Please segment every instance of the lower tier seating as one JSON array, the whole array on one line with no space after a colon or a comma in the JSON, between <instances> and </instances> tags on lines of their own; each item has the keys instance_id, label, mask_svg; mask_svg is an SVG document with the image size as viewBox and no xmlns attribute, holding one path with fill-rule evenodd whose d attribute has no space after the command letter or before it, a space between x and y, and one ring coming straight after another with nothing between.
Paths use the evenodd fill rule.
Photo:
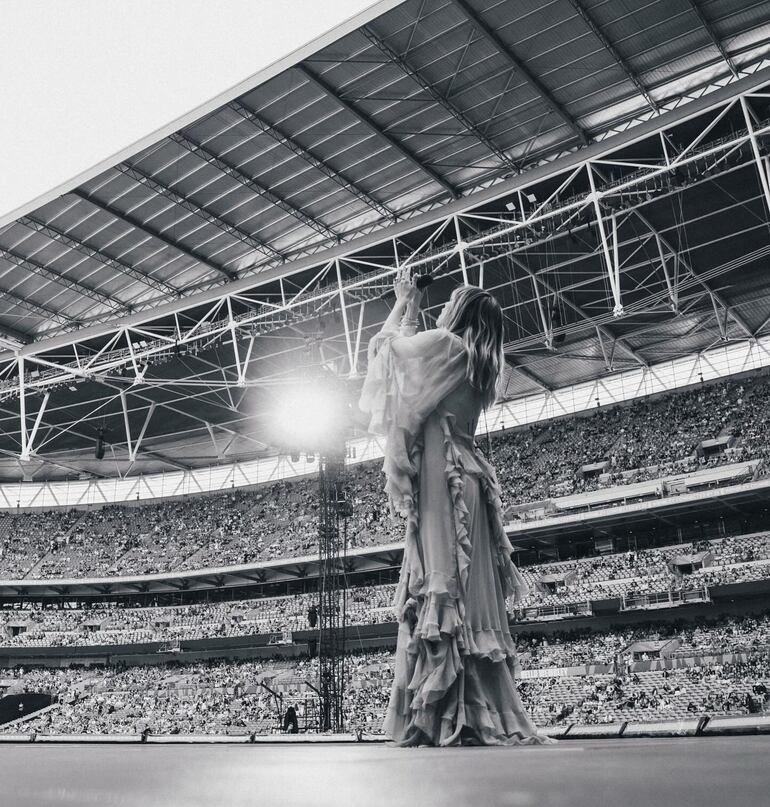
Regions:
<instances>
[{"instance_id":1,"label":"lower tier seating","mask_svg":"<svg viewBox=\"0 0 770 807\"><path fill-rule=\"evenodd\" d=\"M628 631L542 637L518 636L521 666L531 672L518 683L522 697L538 726L667 720L703 715L742 714L764 711L770 688L770 614L759 617L727 618L688 626L652 625ZM49 692L56 702L43 713L23 722L23 730L50 733L230 733L279 731L279 718L290 704L295 706L302 730L317 727L317 702L312 685L319 679L316 659L294 658L164 664L151 666L32 669L20 667L0 671L0 693ZM348 662L349 680L345 700L346 721L349 728L378 733L388 700L393 674L393 652L386 649L349 654ZM654 639L677 637L676 668L638 671L619 663L609 674L575 674L575 670L543 670L543 666L571 666L577 662L597 664L603 659L614 659L637 638Z\"/></svg>"}]
</instances>

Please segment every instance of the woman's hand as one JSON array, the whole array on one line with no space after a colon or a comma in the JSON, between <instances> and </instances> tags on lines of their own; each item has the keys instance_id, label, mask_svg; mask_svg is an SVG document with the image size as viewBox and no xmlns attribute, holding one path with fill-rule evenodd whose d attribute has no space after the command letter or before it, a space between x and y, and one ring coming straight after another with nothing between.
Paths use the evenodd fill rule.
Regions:
<instances>
[{"instance_id":1,"label":"woman's hand","mask_svg":"<svg viewBox=\"0 0 770 807\"><path fill-rule=\"evenodd\" d=\"M394 287L397 303L401 303L405 306L410 305L414 308L418 307L422 297L422 290L418 289L416 285L416 278L408 268L398 270L394 282Z\"/></svg>"}]
</instances>

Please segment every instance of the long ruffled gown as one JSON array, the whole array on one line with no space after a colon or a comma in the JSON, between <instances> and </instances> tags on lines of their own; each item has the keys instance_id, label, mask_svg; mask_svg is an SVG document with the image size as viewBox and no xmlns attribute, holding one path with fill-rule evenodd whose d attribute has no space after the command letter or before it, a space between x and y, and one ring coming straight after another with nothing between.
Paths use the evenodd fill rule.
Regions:
<instances>
[{"instance_id":1,"label":"long ruffled gown","mask_svg":"<svg viewBox=\"0 0 770 807\"><path fill-rule=\"evenodd\" d=\"M517 666L515 647L509 631L505 600L512 595L515 601L525 598L528 586L510 559L512 548L504 531L498 485L494 469L476 450L473 437L482 405L480 396L465 379L466 351L461 337L439 328L411 336L400 336L397 330L382 330L369 344L369 366L359 407L371 416L369 431L387 435L384 465L387 491L394 505L407 519L404 557L394 604L399 623L394 680L384 728L397 745L534 744L554 742L539 734L523 707L513 679Z\"/></svg>"}]
</instances>

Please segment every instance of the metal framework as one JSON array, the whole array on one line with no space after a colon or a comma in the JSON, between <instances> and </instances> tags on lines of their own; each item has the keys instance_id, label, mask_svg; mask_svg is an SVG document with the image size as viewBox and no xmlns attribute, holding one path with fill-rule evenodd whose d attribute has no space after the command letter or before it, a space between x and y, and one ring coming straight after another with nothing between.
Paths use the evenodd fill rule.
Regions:
<instances>
[{"instance_id":1,"label":"metal framework","mask_svg":"<svg viewBox=\"0 0 770 807\"><path fill-rule=\"evenodd\" d=\"M621 55L618 49L607 36L588 8L583 0L569 0L575 11L581 18L622 70L628 79L643 97L653 112L660 113L660 107L643 84L639 75L628 63L626 59Z\"/></svg>"},{"instance_id":2,"label":"metal framework","mask_svg":"<svg viewBox=\"0 0 770 807\"><path fill-rule=\"evenodd\" d=\"M741 48L727 45L730 16L708 20L693 2L692 31L708 32L710 45L688 55L690 66L664 79L654 72L686 57L671 44L660 63L642 70L639 47L616 39L604 8L584 0L558 0L558 11L574 36L568 43L576 60L598 52L611 60L614 78L564 82L538 62L558 44L547 36L523 50L515 3L484 10L469 0L451 0L450 5L415 0L366 24L333 47L328 47L63 196L0 229L0 288L11 309L0 315L0 454L22 466L25 477L59 475L81 468L96 476L110 473L84 461L96 422L107 424L110 460L119 476L259 457L269 449L259 413L274 391L310 363L353 381L361 374L367 341L388 313L387 291L399 267L436 275L423 316L430 325L456 282L478 283L496 293L505 311L509 398L558 389L740 339L755 339L767 331L770 289L758 270L768 255L770 71L763 61L762 15Z\"/></svg>"},{"instance_id":3,"label":"metal framework","mask_svg":"<svg viewBox=\"0 0 770 807\"><path fill-rule=\"evenodd\" d=\"M319 690L321 706L319 731L344 732L344 698L346 683L345 647L346 629L346 583L344 573L346 555L348 503L344 491L344 448L339 452L328 452L320 458L319 481L319 542L318 589L319 593L318 624Z\"/></svg>"},{"instance_id":4,"label":"metal framework","mask_svg":"<svg viewBox=\"0 0 770 807\"><path fill-rule=\"evenodd\" d=\"M719 53L732 74L736 77L739 75L739 70L732 59L727 52L724 45L715 30L711 22L707 19L701 6L700 0L688 0L693 12L713 45Z\"/></svg>"},{"instance_id":5,"label":"metal framework","mask_svg":"<svg viewBox=\"0 0 770 807\"><path fill-rule=\"evenodd\" d=\"M162 294L179 295L179 289L167 283L145 274L129 263L107 255L101 251L91 247L83 240L77 240L68 236L65 232L49 222L44 222L31 215L20 217L19 223L30 229L47 236L54 243L61 244L87 258L95 259L98 266L113 269L122 274L129 276L140 284Z\"/></svg>"},{"instance_id":6,"label":"metal framework","mask_svg":"<svg viewBox=\"0 0 770 807\"><path fill-rule=\"evenodd\" d=\"M690 138L674 154L662 129L672 132L670 121L622 146L606 144L600 154L551 171L528 182L521 177L499 192L496 211L468 200L464 208L430 225L403 232L362 250L352 248L320 264L297 267L305 282L288 290L289 270L246 288L211 294L192 322L184 315L194 301L186 300L164 307L154 323L148 315L133 315L120 321L21 347L12 355L0 356L0 393L7 402L18 401L19 460L30 461L59 433L75 431L78 421L49 425L45 417L51 391L79 381L97 382L119 403L129 466L150 452L141 450L153 414L158 408L196 418L181 405L196 395L226 394L225 410L238 414L234 391L285 384L287 370L255 372L255 343L261 338L312 323L336 310L341 330L325 347L326 365L344 377L358 374L367 333L376 325L367 306L383 309L379 301L398 265L492 288L515 288L517 297L504 305L512 325L533 305L530 321L516 329L506 344L511 365L520 376L547 391L555 386L539 373L533 351L556 353L557 340L590 333L604 371L622 368L626 359L645 367L650 361L633 343L633 334L678 315L697 310L712 321L721 339L730 339L729 321L734 322L743 338L756 336L766 323L755 329L734 303L712 285L717 278L761 258L768 250L763 246L698 273L689 255L676 245L682 238L669 226L654 225L648 212L661 202L752 167L761 194L741 203L762 214L758 224L742 231L766 230L770 203L765 140L770 123L757 119L752 107L766 104L769 94L751 90L692 113L680 122ZM184 376L163 377L163 366L175 367L181 353L206 351L229 343L230 360ZM556 261L537 259L554 245L586 238L593 232L592 248ZM640 145L657 147L657 155L642 162L625 157L622 151ZM579 289L602 284L589 307L579 303ZM153 399L153 390L184 389L177 400ZM197 419L211 437L218 426L205 418ZM635 329L618 332L614 323L633 322ZM265 295L263 286L278 279L279 289ZM46 396L39 405L28 397L36 393ZM730 134L715 137L730 121ZM553 321L554 310L561 306L560 321ZM427 308L428 318L439 304Z\"/></svg>"},{"instance_id":7,"label":"metal framework","mask_svg":"<svg viewBox=\"0 0 770 807\"><path fill-rule=\"evenodd\" d=\"M595 408L597 400L607 406L737 374L770 368L770 335L751 340L721 342L704 351L645 367L638 366L601 378L559 389L537 391L525 396L501 402L490 409L480 426L481 433L528 425L549 418L574 414ZM121 502L224 491L233 487L271 483L283 479L308 476L317 472L315 462L309 462L307 458L278 455L201 468L180 470L141 476L100 477L77 480L47 480L36 483L16 483L0 484L0 509L55 507L80 507L96 503ZM381 458L384 448L382 438L371 435L347 441L351 464ZM353 549L348 552L348 558L364 550Z\"/></svg>"},{"instance_id":8,"label":"metal framework","mask_svg":"<svg viewBox=\"0 0 770 807\"><path fill-rule=\"evenodd\" d=\"M585 132L577 122L555 98L545 85L529 70L521 59L514 55L494 30L484 23L465 0L451 0L454 4L474 27L509 63L511 70L533 88L549 107L571 131L575 138L583 145L587 145L588 138Z\"/></svg>"},{"instance_id":9,"label":"metal framework","mask_svg":"<svg viewBox=\"0 0 770 807\"><path fill-rule=\"evenodd\" d=\"M421 87L426 94L460 123L463 129L473 134L502 165L518 171L518 165L486 135L484 131L461 110L444 95L436 90L434 86L409 66L409 64L374 31L371 26L366 26L363 30L364 36L381 52L406 75Z\"/></svg>"},{"instance_id":10,"label":"metal framework","mask_svg":"<svg viewBox=\"0 0 770 807\"><path fill-rule=\"evenodd\" d=\"M138 231L151 238L178 252L197 264L203 266L215 275L222 275L227 279L231 279L235 276L217 265L211 262L208 257L194 248L185 247L177 240L170 239L159 230L152 228L148 223L108 202L100 200L96 195L87 193L79 189L74 189L71 194L108 214L118 221L125 221ZM214 224L214 217L209 217L201 210L183 197L168 190L164 190L160 184L154 182L152 188L164 197L172 199L178 205L209 222ZM227 225L217 223L218 227L223 228Z\"/></svg>"},{"instance_id":11,"label":"metal framework","mask_svg":"<svg viewBox=\"0 0 770 807\"><path fill-rule=\"evenodd\" d=\"M614 319L624 314L620 281L639 249L622 262L619 251L641 241L640 236L623 238L623 226L632 216L644 224L653 240L681 264L694 283L692 270L670 241L653 228L643 211L648 205L685 189L675 174L688 170L686 186L709 182L735 170L737 154L744 165L754 164L765 205L770 205L764 139L770 132L770 123L754 121L750 107L752 101L767 103L768 93L747 91L706 109L713 116L702 124L695 138L674 156L660 139L657 156L641 162L615 158L613 152L625 146L609 143L597 155L562 166L557 164L529 181L522 177L496 189L497 202L504 202L501 212L475 212L489 203L472 199L426 228L416 221L390 238L367 238L369 253L389 242L398 263L422 272L427 268L468 277L470 269L490 263L490 255L478 256L477 251L495 248L495 261L510 255L526 255L529 248L598 228L601 267L612 295ZM70 349L75 342L110 337L101 350L82 361L68 365L53 363L52 369L61 369L66 375L30 382L32 388L143 362L171 346L207 340L233 329L256 328L263 333L307 316L318 316L318 309L334 297L362 304L361 294L380 295L395 271L394 261L361 255L361 244L354 242L327 259L306 260L256 279L246 280L219 291L165 305L162 309L84 329L78 334L41 341L18 350L19 356L35 361L52 350ZM163 335L153 330L152 319L180 314L196 305L209 306L191 327L180 326ZM276 280L309 272L313 273L307 282L269 303L261 289ZM727 115L739 111L741 127L728 136L709 141L709 135ZM569 265L596 258L597 250L542 268L534 274L544 277ZM653 143L672 122L663 119L655 134L639 135L635 142ZM542 202L536 194L546 181L560 183ZM407 235L415 233L422 243L404 252ZM665 276L659 250L651 261L660 265L662 280ZM686 283L687 277L678 279L679 289L669 288L672 296ZM345 340L356 341L352 328L345 332ZM244 386L241 372L236 385ZM135 344L134 335L146 337ZM461 265L449 266L455 257ZM116 342L126 344L115 352ZM573 191L582 182L582 192Z\"/></svg>"},{"instance_id":12,"label":"metal framework","mask_svg":"<svg viewBox=\"0 0 770 807\"><path fill-rule=\"evenodd\" d=\"M459 194L457 190L436 172L422 162L406 147L377 126L373 119L363 111L355 107L335 92L334 88L319 76L313 73L306 67L300 65L295 68L305 79L364 126L374 135L384 141L404 159L429 178L449 194L450 198L457 198Z\"/></svg>"},{"instance_id":13,"label":"metal framework","mask_svg":"<svg viewBox=\"0 0 770 807\"><path fill-rule=\"evenodd\" d=\"M228 106L242 118L242 119L255 126L257 130L269 136L277 143L289 149L312 167L366 204L385 219L395 221L395 213L389 208L360 187L342 172L334 171L311 152L279 129L264 120L255 112L237 101L233 101Z\"/></svg>"},{"instance_id":14,"label":"metal framework","mask_svg":"<svg viewBox=\"0 0 770 807\"><path fill-rule=\"evenodd\" d=\"M759 69L770 46L767 9L746 0L707 18L696 2L690 15L645 6L612 18L613 10L581 0L562 0L525 14L515 3L501 3L490 9L475 6L474 0L411 0L396 9L382 2L384 13L261 86L226 101L219 109L126 160L26 219L62 245L113 269L112 281L129 275L138 282L122 302L134 310L148 309L246 272L250 275L435 208L448 194L453 198L493 185L514 171L556 160L589 141L605 139ZM120 258L102 253L71 227L94 216L93 202L102 212L99 227L119 232ZM624 73L623 87L604 69L587 75L580 61L604 50ZM674 25L677 36L662 41L653 58L634 38L648 28L663 36ZM20 331L38 336L64 326L40 313ZM705 31L709 42L685 53L677 43L685 39L683 25L692 36ZM109 319L110 309L105 306L84 319L72 317L82 325ZM79 299L75 294L56 298L62 310ZM410 78L417 92L403 92L403 78ZM442 131L448 113L456 124L451 132ZM546 55L551 71L537 65ZM92 275L96 265L90 262L82 269ZM548 16L555 13L560 22L552 27ZM484 165L484 155L494 157L494 165ZM558 82L576 72L583 78ZM537 36L523 36L531 25ZM146 295L145 285L159 294ZM715 45L721 58L714 64Z\"/></svg>"},{"instance_id":15,"label":"metal framework","mask_svg":"<svg viewBox=\"0 0 770 807\"><path fill-rule=\"evenodd\" d=\"M260 184L225 159L213 152L200 142L192 140L188 135L176 134L170 137L176 143L191 153L197 155L229 177L233 178L240 184L257 194L264 197L277 207L297 219L303 224L325 237L337 238L336 234L321 222L315 219L268 188ZM258 246L251 244L271 258L283 258L282 254L260 242ZM243 105L233 101L231 105L246 120L250 120L249 112ZM241 236L251 240L251 235L242 232Z\"/></svg>"}]
</instances>

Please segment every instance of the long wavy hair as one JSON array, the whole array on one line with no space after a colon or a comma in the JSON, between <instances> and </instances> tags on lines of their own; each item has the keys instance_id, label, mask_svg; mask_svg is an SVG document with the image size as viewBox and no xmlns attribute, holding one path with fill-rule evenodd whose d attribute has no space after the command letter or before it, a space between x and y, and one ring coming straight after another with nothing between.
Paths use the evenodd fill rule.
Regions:
<instances>
[{"instance_id":1,"label":"long wavy hair","mask_svg":"<svg viewBox=\"0 0 770 807\"><path fill-rule=\"evenodd\" d=\"M503 349L503 316L501 308L496 299L487 291L475 286L462 286L455 289L440 316L437 324L461 337L466 347L468 356L466 371L466 377L472 387L481 393L485 409L494 402L504 362Z\"/></svg>"}]
</instances>

